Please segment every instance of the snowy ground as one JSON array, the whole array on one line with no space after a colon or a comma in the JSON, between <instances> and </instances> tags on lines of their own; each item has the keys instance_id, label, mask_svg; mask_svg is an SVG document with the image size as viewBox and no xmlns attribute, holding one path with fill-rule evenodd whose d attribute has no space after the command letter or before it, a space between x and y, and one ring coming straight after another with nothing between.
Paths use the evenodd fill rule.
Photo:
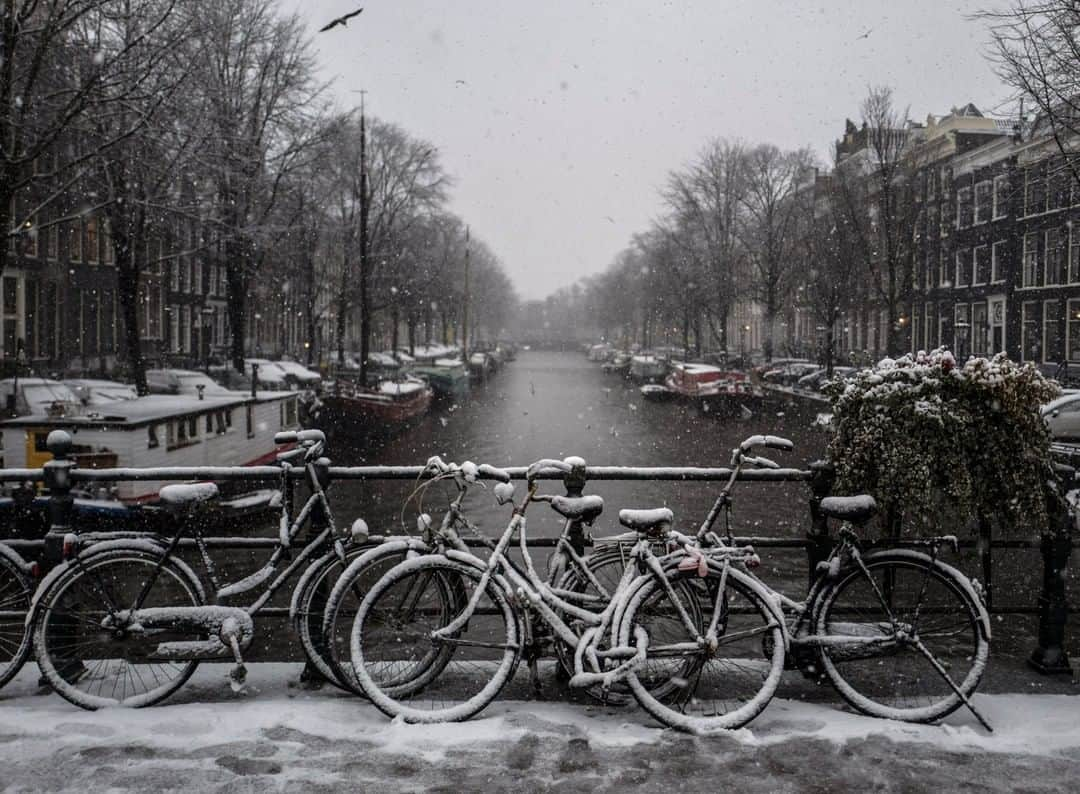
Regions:
<instances>
[{"instance_id":1,"label":"snowy ground","mask_svg":"<svg viewBox=\"0 0 1080 794\"><path fill-rule=\"evenodd\" d=\"M371 706L328 688L314 693L293 687L300 665L266 664L253 667L248 693L233 695L225 680L226 666L204 666L170 704L139 711L82 712L54 695L39 694L33 664L0 693L0 785L6 790L170 789L247 791L350 788L368 791L661 791L810 791L887 790L1075 791L1080 777L1080 696L999 694L978 696L978 702L996 728L993 736L978 728L969 715L957 713L942 726L919 726L876 720L847 713L836 700L815 703L777 698L749 728L724 737L701 739L659 729L635 708L620 710L573 703L516 700L528 689L520 682L478 719L461 725L411 726L389 722Z\"/></svg>"}]
</instances>

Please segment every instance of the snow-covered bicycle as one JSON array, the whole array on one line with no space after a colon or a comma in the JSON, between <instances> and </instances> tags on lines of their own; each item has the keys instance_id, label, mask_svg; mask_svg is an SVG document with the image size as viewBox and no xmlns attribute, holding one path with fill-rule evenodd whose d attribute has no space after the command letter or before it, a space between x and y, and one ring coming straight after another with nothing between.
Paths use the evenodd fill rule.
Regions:
<instances>
[{"instance_id":1,"label":"snow-covered bicycle","mask_svg":"<svg viewBox=\"0 0 1080 794\"><path fill-rule=\"evenodd\" d=\"M364 694L355 680L350 654L350 635L358 606L372 585L387 571L408 557L454 550L469 554L469 548L461 534L466 533L491 550L496 546L467 518L463 503L471 488L482 478L497 480L496 497L504 504L513 494L508 473L485 464L446 462L436 456L428 460L421 475L421 481L403 503L402 520L410 503L415 502L419 514L416 534L406 534L370 539L380 541L360 554L338 578L327 600L323 618L323 647L337 679L358 694ZM600 515L604 504L598 496L574 498L557 497L552 505L564 518L563 530L548 561L546 581L567 599L579 605L598 604L602 607L608 601L604 582L617 581L625 566L625 554L612 545L585 556L578 554L570 541L570 528L575 519L590 524ZM439 483L453 484L457 494L448 500L446 511L437 525L424 510L424 494ZM550 633L533 637L537 641L524 652L535 673L535 663L555 638ZM441 590L464 606L466 596L454 577L444 582ZM560 641L555 645L567 670L572 671L572 647ZM430 677L433 670L414 667L410 671L414 680ZM428 657L432 665L449 660L446 652ZM391 675L400 688L406 681L398 670Z\"/></svg>"},{"instance_id":2,"label":"snow-covered bicycle","mask_svg":"<svg viewBox=\"0 0 1080 794\"><path fill-rule=\"evenodd\" d=\"M138 707L152 705L168 697L186 682L201 660L234 660L233 683L241 686L245 672L242 655L255 635L254 617L295 573L305 570L293 591L293 620L307 658L327 679L337 682L321 647L322 602L335 577L361 549L351 543L352 535L366 536L362 519L339 535L318 473L326 439L318 429L277 434L276 444L299 444L295 449L279 454L283 486L293 462L301 459L310 495L293 520L282 499L278 542L265 565L237 582L222 584L203 537L198 508L216 497L217 487L210 483L171 485L161 489L161 501L185 513L171 538L156 536L108 540L79 549L45 578L36 592L27 625L32 626L33 646L42 673L57 692L76 705L90 709L118 705ZM178 553L181 539L193 536L211 590L209 603L202 581ZM296 552L292 546L316 510L321 510L326 524ZM255 599L247 606L226 606L221 603L252 593Z\"/></svg>"}]
</instances>

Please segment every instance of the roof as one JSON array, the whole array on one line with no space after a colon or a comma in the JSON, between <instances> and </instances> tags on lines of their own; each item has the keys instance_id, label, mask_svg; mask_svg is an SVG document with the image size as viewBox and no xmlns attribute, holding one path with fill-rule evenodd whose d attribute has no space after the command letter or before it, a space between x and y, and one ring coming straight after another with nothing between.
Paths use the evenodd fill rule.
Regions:
<instances>
[{"instance_id":1,"label":"roof","mask_svg":"<svg viewBox=\"0 0 1080 794\"><path fill-rule=\"evenodd\" d=\"M150 395L132 400L120 401L108 406L105 413L91 411L79 416L51 417L41 414L23 416L0 423L0 427L23 426L82 427L138 427L180 417L201 415L214 410L239 406L252 402L270 402L294 396L295 392L259 392L254 399L244 393L210 394L201 399L191 394L165 395Z\"/></svg>"}]
</instances>

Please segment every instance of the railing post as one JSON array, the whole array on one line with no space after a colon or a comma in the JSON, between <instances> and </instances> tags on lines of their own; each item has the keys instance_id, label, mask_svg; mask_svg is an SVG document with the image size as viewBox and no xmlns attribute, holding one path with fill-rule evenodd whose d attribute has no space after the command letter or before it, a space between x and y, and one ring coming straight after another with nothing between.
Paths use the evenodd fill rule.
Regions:
<instances>
[{"instance_id":1,"label":"railing post","mask_svg":"<svg viewBox=\"0 0 1080 794\"><path fill-rule=\"evenodd\" d=\"M1051 516L1051 525L1043 535L1040 546L1043 559L1043 576L1042 591L1038 600L1039 615L1038 644L1027 661L1029 665L1041 674L1070 674L1072 670L1064 645L1068 608L1066 592L1066 577L1068 561L1072 546L1072 512L1063 498L1059 500L1060 508L1056 515ZM1069 490L1076 473L1071 467L1057 466L1062 497Z\"/></svg>"},{"instance_id":2,"label":"railing post","mask_svg":"<svg viewBox=\"0 0 1080 794\"><path fill-rule=\"evenodd\" d=\"M578 497L582 496L586 481L586 465L584 460L580 458L568 458L567 462L571 464L571 471L563 478L567 497ZM579 554L584 554L585 546L585 538L581 521L573 521L569 529L568 539L573 549Z\"/></svg>"},{"instance_id":3,"label":"railing post","mask_svg":"<svg viewBox=\"0 0 1080 794\"><path fill-rule=\"evenodd\" d=\"M47 436L46 445L53 458L44 464L44 484L49 492L49 510L50 526L44 540L43 561L48 569L62 562L64 537L72 531L73 498L71 494L72 483L70 475L76 464L67 458L72 446L72 439L66 431L54 430Z\"/></svg>"},{"instance_id":4,"label":"railing post","mask_svg":"<svg viewBox=\"0 0 1080 794\"><path fill-rule=\"evenodd\" d=\"M830 495L835 481L835 470L829 462L820 460L811 463L809 468L812 473L810 482L811 494L809 505L812 523L807 531L808 582L812 586L817 576L817 570L819 563L826 561L831 553L833 546L827 519L820 511L821 500Z\"/></svg>"}]
</instances>

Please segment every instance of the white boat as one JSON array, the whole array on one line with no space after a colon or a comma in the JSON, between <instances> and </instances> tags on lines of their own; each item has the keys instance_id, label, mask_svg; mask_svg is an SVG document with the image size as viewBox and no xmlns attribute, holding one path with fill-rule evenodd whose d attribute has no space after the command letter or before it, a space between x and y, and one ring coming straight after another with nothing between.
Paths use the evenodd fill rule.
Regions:
<instances>
[{"instance_id":1,"label":"white boat","mask_svg":"<svg viewBox=\"0 0 1080 794\"><path fill-rule=\"evenodd\" d=\"M668 368L667 360L651 354L638 354L631 357L629 367L629 376L637 382L654 383L663 380Z\"/></svg>"},{"instance_id":2,"label":"white boat","mask_svg":"<svg viewBox=\"0 0 1080 794\"><path fill-rule=\"evenodd\" d=\"M260 465L273 462L279 449L272 440L278 431L298 429L298 394L287 392L259 392L254 396L241 393L220 393L208 395L152 395L131 400L117 400L106 405L82 408L81 413L60 415L41 410L1 422L2 465L9 468L38 468L52 458L45 441L52 430L63 429L71 434L73 441L72 457L80 467L99 468ZM169 483L161 481L119 481L98 487L97 492L108 493L110 498L128 506L156 502L160 488Z\"/></svg>"}]
</instances>

